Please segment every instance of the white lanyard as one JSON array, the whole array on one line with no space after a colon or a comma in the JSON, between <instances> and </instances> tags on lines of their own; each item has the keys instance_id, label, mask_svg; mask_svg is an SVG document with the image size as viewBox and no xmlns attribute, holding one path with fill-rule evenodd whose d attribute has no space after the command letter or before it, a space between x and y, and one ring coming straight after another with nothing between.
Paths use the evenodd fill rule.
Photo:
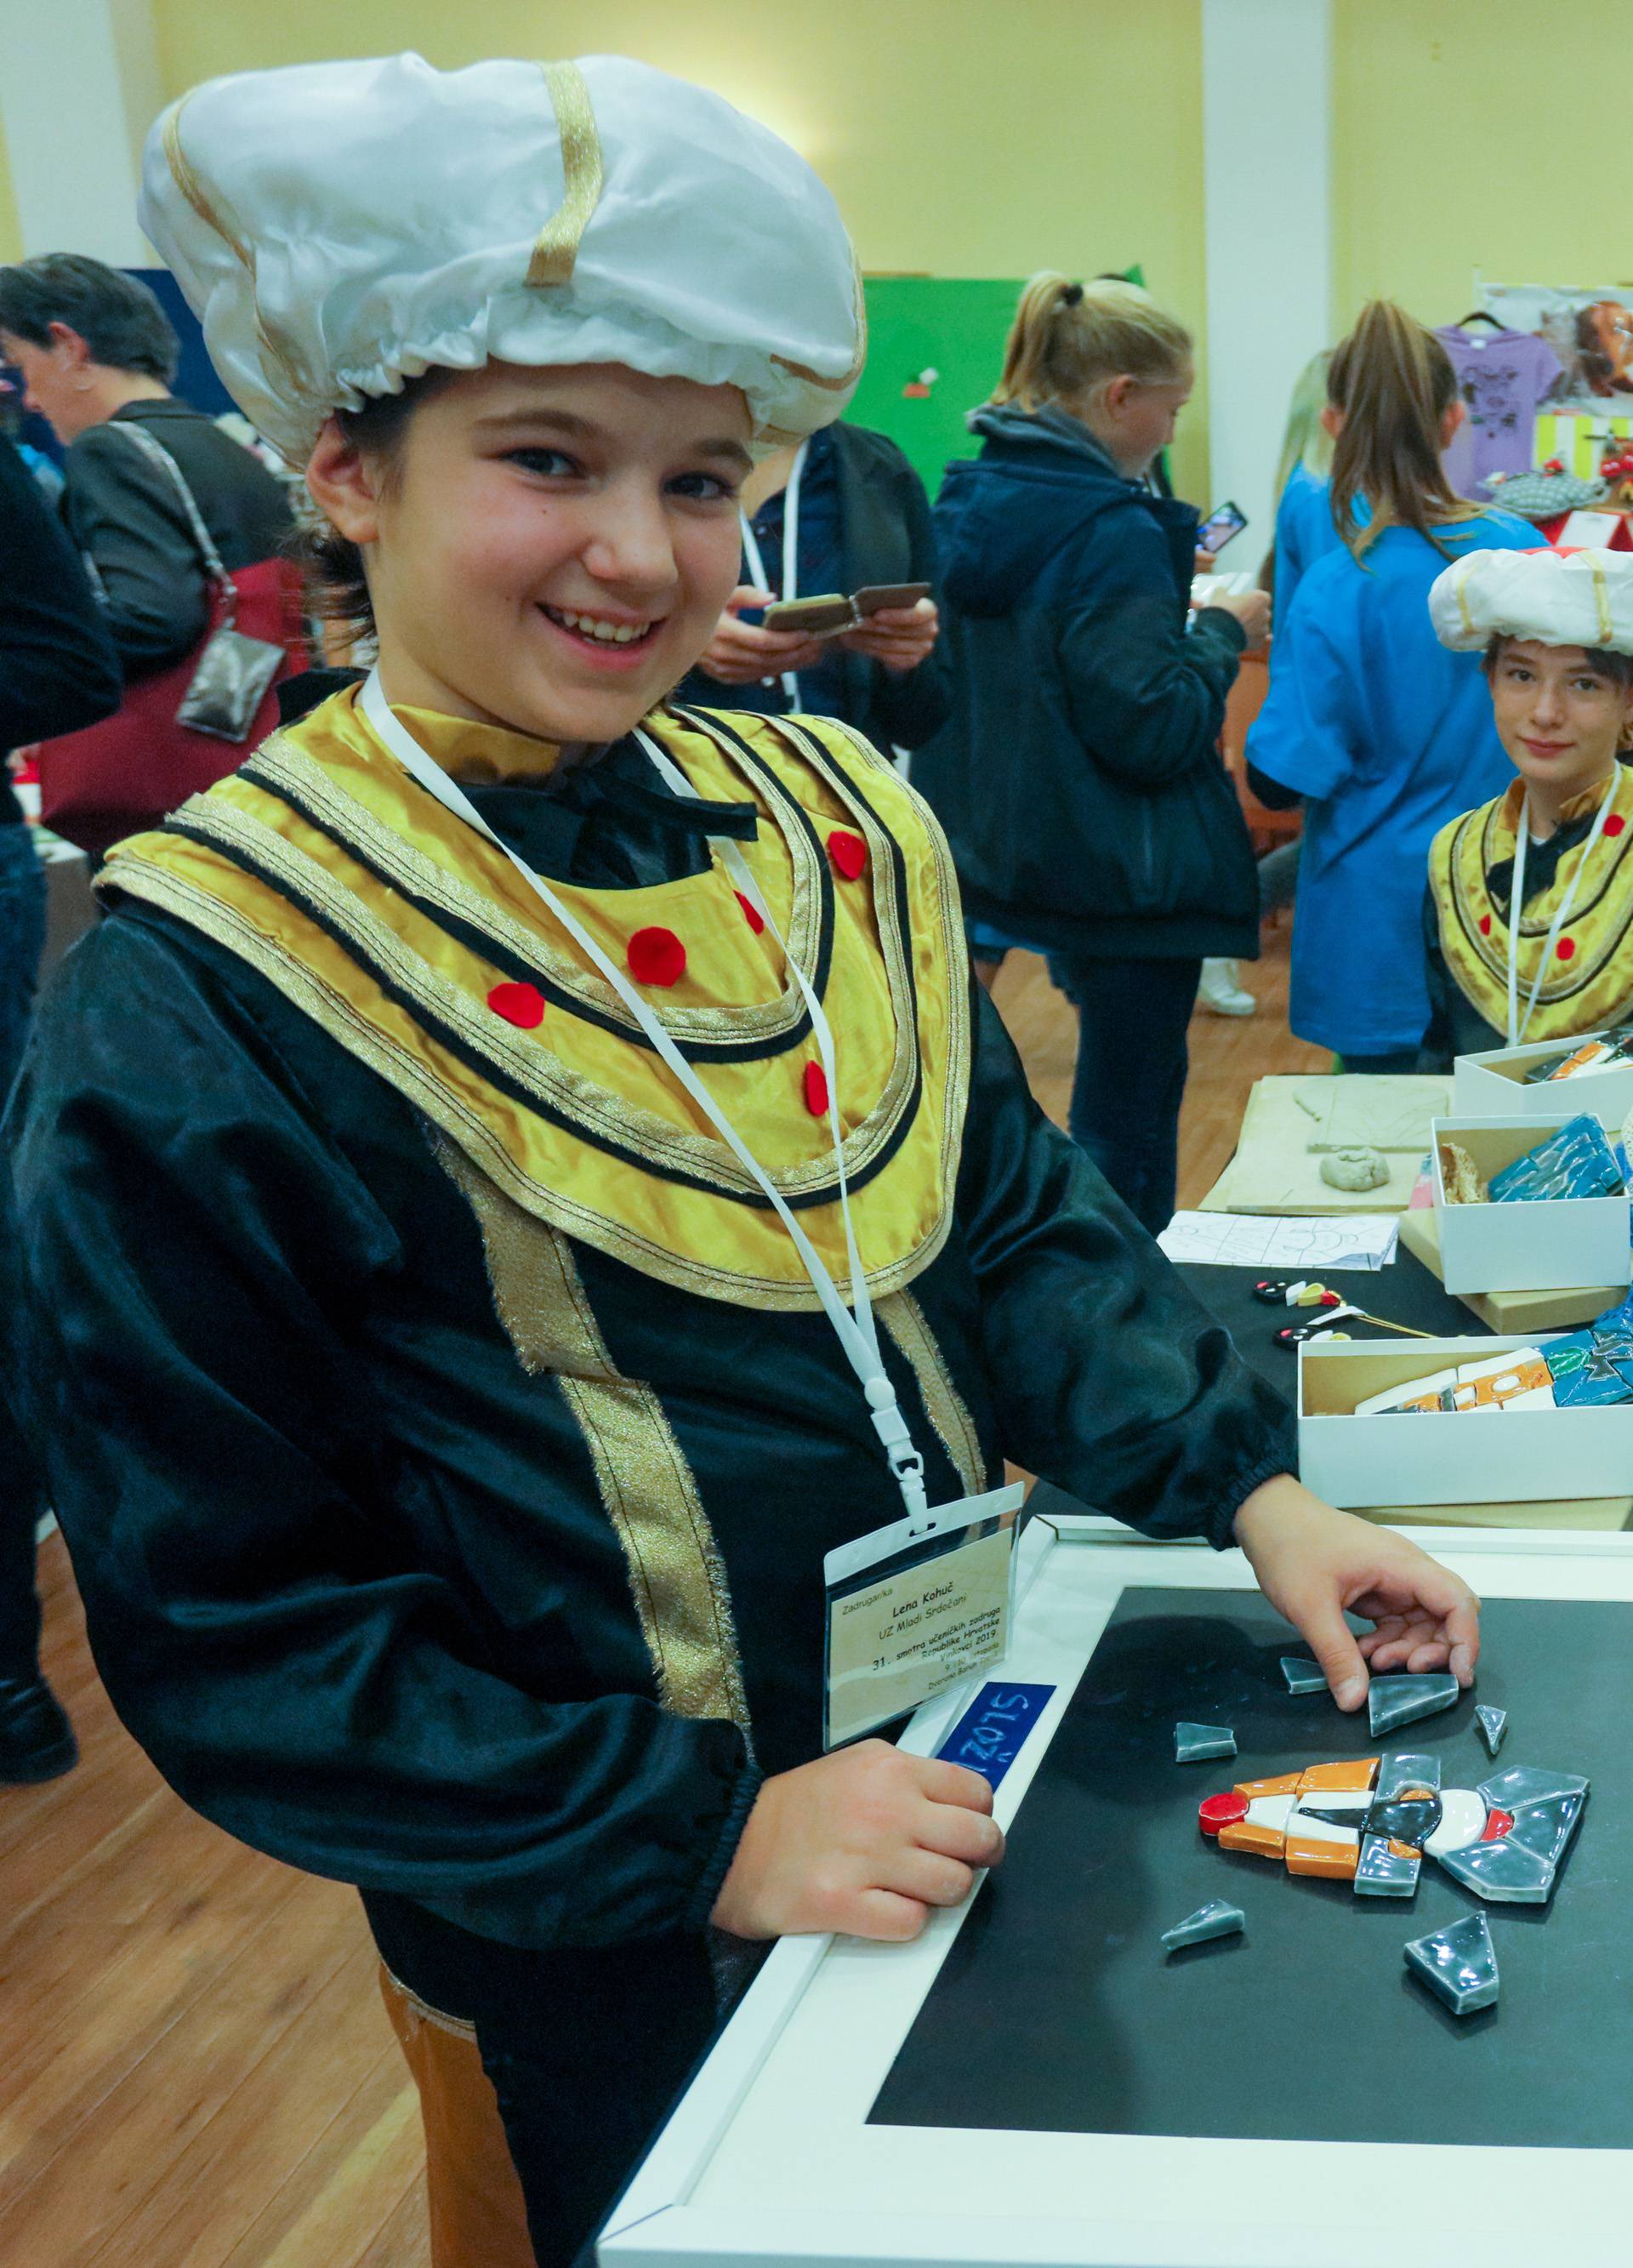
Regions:
<instances>
[{"instance_id":1,"label":"white lanyard","mask_svg":"<svg viewBox=\"0 0 1633 2268\"><path fill-rule=\"evenodd\" d=\"M622 1001L659 1057L769 1199L793 1241L820 1303L861 1384L910 1519L922 1518L928 1511L923 1466L884 1368L872 1305L855 1238L843 1160L835 1060L830 1026L806 976L794 961L735 842L710 837L731 879L775 937L807 1008L828 1086L828 1108L855 1312L847 1307L828 1270L784 1199L680 1051L655 1012L544 880L498 838L459 785L440 769L395 716L381 687L378 667L371 672L359 694L359 706L379 741L431 795L502 850L505 857ZM644 733L637 734L643 747L671 787L693 799L692 785Z\"/></svg>"},{"instance_id":2,"label":"white lanyard","mask_svg":"<svg viewBox=\"0 0 1633 2268\"><path fill-rule=\"evenodd\" d=\"M1619 766L1598 811L1567 889L1548 932L1521 1022L1518 1013L1518 953L1524 904L1524 884L1529 835L1529 789L1523 798L1514 858L1508 929L1507 1009L1508 1045L1520 1045L1529 1026L1546 976L1593 851L1602 834L1607 819L1615 801L1620 776Z\"/></svg>"},{"instance_id":3,"label":"white lanyard","mask_svg":"<svg viewBox=\"0 0 1633 2268\"><path fill-rule=\"evenodd\" d=\"M802 441L795 457L784 493L782 582L779 598L790 602L798 596L798 541L800 488L810 443ZM762 554L747 513L739 513L742 538L752 581L756 588L768 589ZM783 672L780 680L792 711L801 708L797 674Z\"/></svg>"}]
</instances>

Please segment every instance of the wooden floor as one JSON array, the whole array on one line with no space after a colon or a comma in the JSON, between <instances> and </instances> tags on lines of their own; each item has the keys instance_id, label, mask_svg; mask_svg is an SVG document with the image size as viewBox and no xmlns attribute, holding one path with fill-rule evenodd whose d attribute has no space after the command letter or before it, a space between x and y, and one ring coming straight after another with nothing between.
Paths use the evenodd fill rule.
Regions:
<instances>
[{"instance_id":1,"label":"wooden floor","mask_svg":"<svg viewBox=\"0 0 1633 2268\"><path fill-rule=\"evenodd\" d=\"M9 2268L423 2268L428 2261L416 2104L377 1996L374 1960L354 1894L261 1859L193 1815L171 1795L114 1718L87 1653L82 1617L60 1537L41 1550L48 1673L75 1721L85 1755L75 1772L43 1789L0 1789L0 2261ZM1264 1071L1326 1068L1327 1057L1291 1040L1285 1027L1286 932L1245 977L1261 1001L1254 1019L1195 1019L1181 1145L1181 1204L1195 1204L1228 1158L1249 1085ZM1011 955L996 994L1046 1108L1063 1118L1072 1061L1072 1020L1031 956Z\"/></svg>"}]
</instances>

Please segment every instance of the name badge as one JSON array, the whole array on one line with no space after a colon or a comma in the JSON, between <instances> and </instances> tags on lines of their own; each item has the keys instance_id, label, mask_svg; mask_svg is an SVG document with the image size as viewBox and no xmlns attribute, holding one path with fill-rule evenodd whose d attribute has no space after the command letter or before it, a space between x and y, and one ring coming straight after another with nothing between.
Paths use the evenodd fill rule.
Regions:
<instances>
[{"instance_id":1,"label":"name badge","mask_svg":"<svg viewBox=\"0 0 1633 2268\"><path fill-rule=\"evenodd\" d=\"M827 1612L824 1747L829 1750L901 1717L1005 1653L1009 1636L1016 1519L1025 1497L1024 1484L1017 1484L937 1509L916 1519L905 1518L828 1554L824 1565Z\"/></svg>"}]
</instances>

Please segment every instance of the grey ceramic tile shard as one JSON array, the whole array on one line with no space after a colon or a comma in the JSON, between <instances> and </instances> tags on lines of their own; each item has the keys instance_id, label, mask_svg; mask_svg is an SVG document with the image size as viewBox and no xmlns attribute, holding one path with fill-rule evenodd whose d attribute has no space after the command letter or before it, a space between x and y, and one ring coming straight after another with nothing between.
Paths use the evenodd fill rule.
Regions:
<instances>
[{"instance_id":1,"label":"grey ceramic tile shard","mask_svg":"<svg viewBox=\"0 0 1633 2268\"><path fill-rule=\"evenodd\" d=\"M1280 1662L1280 1668L1289 1692L1294 1695L1306 1695L1327 1690L1328 1681L1320 1668L1312 1660L1291 1657L1282 1657Z\"/></svg>"},{"instance_id":2,"label":"grey ceramic tile shard","mask_svg":"<svg viewBox=\"0 0 1633 2268\"><path fill-rule=\"evenodd\" d=\"M1181 1721L1174 1727L1175 1762L1186 1763L1224 1757L1233 1757L1239 1753L1232 1728Z\"/></svg>"},{"instance_id":3,"label":"grey ceramic tile shard","mask_svg":"<svg viewBox=\"0 0 1633 2268\"><path fill-rule=\"evenodd\" d=\"M1162 1944L1170 1952L1180 1948L1242 1931L1246 1922L1242 1910L1225 1900L1217 1899L1208 1903L1162 1935Z\"/></svg>"},{"instance_id":4,"label":"grey ceramic tile shard","mask_svg":"<svg viewBox=\"0 0 1633 2268\"><path fill-rule=\"evenodd\" d=\"M1585 1778L1531 1767L1511 1767L1481 1784L1477 1792L1491 1811L1506 1814L1510 1823L1499 1835L1461 1850L1436 1854L1447 1873L1489 1902L1546 1904L1554 1889L1559 1864L1580 1819L1590 1785Z\"/></svg>"},{"instance_id":5,"label":"grey ceramic tile shard","mask_svg":"<svg viewBox=\"0 0 1633 2268\"><path fill-rule=\"evenodd\" d=\"M1389 1837L1369 1833L1362 1837L1353 1889L1356 1895L1409 1897L1416 1892L1421 1868L1421 1855L1416 1852L1404 1858L1392 1848Z\"/></svg>"},{"instance_id":6,"label":"grey ceramic tile shard","mask_svg":"<svg viewBox=\"0 0 1633 2268\"><path fill-rule=\"evenodd\" d=\"M1403 1953L1408 1964L1457 2015L1465 2014L1496 2003L1500 1990L1497 1956L1484 1914L1475 1911L1443 1929L1406 1944Z\"/></svg>"},{"instance_id":7,"label":"grey ceramic tile shard","mask_svg":"<svg viewBox=\"0 0 1633 2268\"><path fill-rule=\"evenodd\" d=\"M1488 1705L1476 1705L1475 1713L1490 1756L1496 1757L1505 1736L1507 1719L1507 1712Z\"/></svg>"},{"instance_id":8,"label":"grey ceramic tile shard","mask_svg":"<svg viewBox=\"0 0 1633 2268\"><path fill-rule=\"evenodd\" d=\"M1460 1689L1455 1675L1446 1674L1387 1675L1372 1679L1369 1691L1369 1729L1373 1737L1452 1707L1459 1697Z\"/></svg>"},{"instance_id":9,"label":"grey ceramic tile shard","mask_svg":"<svg viewBox=\"0 0 1633 2268\"><path fill-rule=\"evenodd\" d=\"M1510 1766L1479 1783L1477 1791L1490 1807L1514 1813L1522 1806L1544 1801L1559 1795L1586 1795L1590 1784L1586 1778L1541 1767Z\"/></svg>"},{"instance_id":10,"label":"grey ceramic tile shard","mask_svg":"<svg viewBox=\"0 0 1633 2268\"><path fill-rule=\"evenodd\" d=\"M1406 1789L1421 1786L1438 1791L1441 1786L1439 1759L1431 1754L1396 1752L1381 1759L1375 1786L1376 1798L1381 1801L1399 1795Z\"/></svg>"}]
</instances>

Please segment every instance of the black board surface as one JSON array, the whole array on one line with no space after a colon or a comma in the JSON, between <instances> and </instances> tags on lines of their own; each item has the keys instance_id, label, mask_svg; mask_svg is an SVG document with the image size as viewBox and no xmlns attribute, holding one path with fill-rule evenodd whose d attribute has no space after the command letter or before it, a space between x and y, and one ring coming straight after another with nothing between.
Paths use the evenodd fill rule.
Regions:
<instances>
[{"instance_id":1,"label":"black board surface","mask_svg":"<svg viewBox=\"0 0 1633 2268\"><path fill-rule=\"evenodd\" d=\"M872 2108L872 2124L980 2129L1521 2146L1633 2146L1633 1606L1573 1602L1490 1602L1477 1695L1377 1743L1324 1696L1288 1696L1277 1660L1305 1650L1258 1595L1151 1587L1125 1589L1016 1818L1005 1862L985 1883ZM1587 1774L1593 1789L1549 1907L1488 1906L1503 1984L1497 2006L1459 2020L1404 1970L1404 1941L1445 1926L1478 1903L1427 1859L1414 1900L1357 1899L1347 1885L1292 1877L1269 1861L1217 1851L1195 1825L1202 1797L1241 1780L1384 1749L1438 1754L1444 1785L1474 1786L1503 1765L1528 1763ZM1159 1934L1215 1896L1244 1908L1246 1933L1165 1956ZM1233 1727L1237 1759L1175 1765L1172 1727L1180 1718ZM1475 1697L1511 1712L1499 1764L1489 1760L1473 1716Z\"/></svg>"}]
</instances>

